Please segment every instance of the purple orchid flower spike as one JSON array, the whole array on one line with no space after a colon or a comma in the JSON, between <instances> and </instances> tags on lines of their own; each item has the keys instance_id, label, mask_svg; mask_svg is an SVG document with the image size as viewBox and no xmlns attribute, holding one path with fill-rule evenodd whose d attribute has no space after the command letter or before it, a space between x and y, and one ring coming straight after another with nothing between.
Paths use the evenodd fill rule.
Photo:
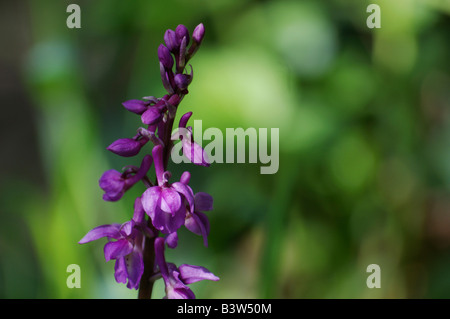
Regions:
<instances>
[{"instance_id":1,"label":"purple orchid flower spike","mask_svg":"<svg viewBox=\"0 0 450 319\"><path fill-rule=\"evenodd\" d=\"M155 259L165 284L166 296L163 298L170 299L195 299L195 295L187 285L196 282L203 280L208 280L217 281L220 279L204 267L184 264L177 268L173 263L166 263L164 251L165 240L160 237L155 240Z\"/></svg>"},{"instance_id":2,"label":"purple orchid flower spike","mask_svg":"<svg viewBox=\"0 0 450 319\"><path fill-rule=\"evenodd\" d=\"M131 220L121 225L117 224L104 225L96 227L87 233L78 243L83 244L105 237L112 240L105 244L104 249L104 253L106 261L116 259L115 268L115 278L118 283L127 283L128 289L137 289L143 272L144 266L142 256L142 248L144 236L136 227L135 221Z\"/></svg>"},{"instance_id":3,"label":"purple orchid flower spike","mask_svg":"<svg viewBox=\"0 0 450 319\"><path fill-rule=\"evenodd\" d=\"M194 164L207 167L210 166L210 161L203 148L193 140L192 127L185 128L189 119L192 115L192 112L188 112L180 118L178 131L172 135L172 140L181 139L183 153L188 159L188 160Z\"/></svg>"},{"instance_id":4,"label":"purple orchid flower spike","mask_svg":"<svg viewBox=\"0 0 450 319\"><path fill-rule=\"evenodd\" d=\"M186 214L185 202L193 213L194 203L193 193L190 187L180 182L169 184L168 180L170 176L169 172L164 172L163 159L163 147L159 144L153 148L152 154L154 159L155 168L158 185L149 188L142 194L142 204L145 211L152 221L154 227L164 233L169 234L174 232L183 225Z\"/></svg>"},{"instance_id":5,"label":"purple orchid flower spike","mask_svg":"<svg viewBox=\"0 0 450 319\"><path fill-rule=\"evenodd\" d=\"M104 173L99 180L99 186L105 193L102 198L106 201L117 201L123 196L126 191L143 178L147 173L152 163L152 158L150 155L146 155L142 160L140 168L135 167L131 167L127 169L122 173L115 170L109 170Z\"/></svg>"},{"instance_id":6,"label":"purple orchid flower spike","mask_svg":"<svg viewBox=\"0 0 450 319\"><path fill-rule=\"evenodd\" d=\"M204 279L216 281L220 279L204 267L183 264L178 267L174 264L166 262L164 254L165 245L173 249L178 245L178 230L183 225L192 232L203 237L204 245L208 246L208 237L210 230L209 220L204 212L212 210L213 199L209 194L202 192L194 193L189 184L191 176L187 171L182 174L179 181L170 183L171 174L167 169L174 139L180 139L184 155L193 163L202 166L209 166L209 161L202 147L193 141L192 128L186 125L193 112L188 112L181 117L177 134L171 135L179 106L185 95L189 93L188 88L193 80L193 68L189 74L186 70L187 64L202 43L205 31L203 24L199 24L191 35L186 26L180 24L173 30L167 30L164 35L164 43L158 47L158 57L162 82L167 94L161 97L150 96L126 101L122 103L127 110L138 115L145 127L139 127L134 138L121 138L108 145L107 150L122 157L131 157L143 152L147 143L153 143L152 153L144 155L139 167L132 165L125 166L121 172L112 169L103 173L99 180L99 186L104 192L103 197L104 201L118 201L124 196L125 192L141 180L146 188L142 195L135 199L133 217L123 224L113 224L98 226L89 231L78 243L83 244L102 238L109 239L103 248L106 261L115 260L114 275L117 282L126 284L129 289L139 289L138 298L143 299L151 298L154 281L162 277L166 288L166 298L195 298L195 295L187 285ZM153 162L156 178L152 181L147 174Z\"/></svg>"}]
</instances>

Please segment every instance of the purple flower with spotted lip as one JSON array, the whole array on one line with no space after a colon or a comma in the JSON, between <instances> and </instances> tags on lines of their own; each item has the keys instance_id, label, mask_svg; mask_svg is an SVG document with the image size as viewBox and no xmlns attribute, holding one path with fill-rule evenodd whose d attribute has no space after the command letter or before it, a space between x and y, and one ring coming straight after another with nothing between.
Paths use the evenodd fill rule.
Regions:
<instances>
[{"instance_id":1,"label":"purple flower with spotted lip","mask_svg":"<svg viewBox=\"0 0 450 319\"><path fill-rule=\"evenodd\" d=\"M99 180L99 186L105 193L102 198L106 201L116 201L120 199L128 189L141 180L146 174L150 167L152 163L152 156L146 155L143 159L139 168L135 167L130 167L122 173L115 170L109 170L104 173Z\"/></svg>"},{"instance_id":2,"label":"purple flower with spotted lip","mask_svg":"<svg viewBox=\"0 0 450 319\"><path fill-rule=\"evenodd\" d=\"M194 299L195 295L187 285L196 282L203 280L208 280L217 281L220 279L204 267L184 264L180 265L178 268L172 263L166 263L164 255L164 250L165 240L160 237L155 240L155 248L156 262L165 284L165 288L166 294L165 299Z\"/></svg>"},{"instance_id":3,"label":"purple flower with spotted lip","mask_svg":"<svg viewBox=\"0 0 450 319\"><path fill-rule=\"evenodd\" d=\"M152 154L154 159L155 168L158 185L149 188L142 194L142 202L144 210L151 219L154 227L164 233L168 234L174 232L184 224L186 213L185 202L193 213L194 196L190 187L183 183L177 182L170 184L168 181L170 173L164 172L163 161L163 148L160 144L153 148Z\"/></svg>"},{"instance_id":4,"label":"purple flower with spotted lip","mask_svg":"<svg viewBox=\"0 0 450 319\"><path fill-rule=\"evenodd\" d=\"M103 225L96 227L88 232L78 243L83 244L105 237L109 240L104 247L104 255L107 262L112 259L116 259L115 268L115 278L118 283L127 283L128 289L137 289L144 269L142 253L142 249L144 237L143 232L139 229L146 226L141 224L143 221L140 216L139 207L140 197L135 202L135 215L133 219L122 224L115 224ZM146 230L147 233L152 231Z\"/></svg>"},{"instance_id":5,"label":"purple flower with spotted lip","mask_svg":"<svg viewBox=\"0 0 450 319\"><path fill-rule=\"evenodd\" d=\"M207 248L208 242L207 238L209 234L210 228L209 220L207 216L203 211L211 211L213 208L213 198L211 195L204 192L199 192L194 195L194 210L192 214L191 210L187 206L186 208L185 227L192 232L203 237L204 244ZM176 248L178 239L176 232L170 234L166 237L166 241L167 245L171 248ZM190 172L184 172L180 179L180 182L186 185L190 182Z\"/></svg>"}]
</instances>

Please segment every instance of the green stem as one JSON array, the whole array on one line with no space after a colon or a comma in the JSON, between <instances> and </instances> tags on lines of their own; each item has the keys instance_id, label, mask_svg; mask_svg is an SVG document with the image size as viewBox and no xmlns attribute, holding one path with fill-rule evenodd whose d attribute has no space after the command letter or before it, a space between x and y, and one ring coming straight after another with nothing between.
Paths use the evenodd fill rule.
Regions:
<instances>
[{"instance_id":1,"label":"green stem","mask_svg":"<svg viewBox=\"0 0 450 319\"><path fill-rule=\"evenodd\" d=\"M266 228L263 253L261 261L261 275L260 284L261 298L277 298L277 285L279 278L280 270L279 265L279 261L282 255L282 250L285 230L287 225L287 217L292 200L293 195L291 190L295 188L295 181L301 166L299 156L293 156L292 160L288 161L279 172L275 181L274 194L267 212L266 219Z\"/></svg>"}]
</instances>

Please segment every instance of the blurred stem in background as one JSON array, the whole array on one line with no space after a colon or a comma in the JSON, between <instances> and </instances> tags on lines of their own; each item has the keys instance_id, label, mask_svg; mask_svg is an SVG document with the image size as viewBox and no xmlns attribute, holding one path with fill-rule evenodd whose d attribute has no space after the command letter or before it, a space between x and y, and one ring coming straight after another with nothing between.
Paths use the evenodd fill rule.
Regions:
<instances>
[{"instance_id":1,"label":"blurred stem in background","mask_svg":"<svg viewBox=\"0 0 450 319\"><path fill-rule=\"evenodd\" d=\"M32 232L45 280L45 285L41 287L39 296L45 298L59 298L92 297L96 295L94 289L98 274L92 268L90 272L86 266L86 258L93 258L82 252L75 239L81 236L80 229L88 229L97 219L99 215L98 199L100 195L97 183L98 175L102 170L103 154L99 144L98 130L85 93L83 79L80 70L78 50L74 34L68 34L65 24L65 7L63 3L57 5L52 1L30 1L30 7L32 36L35 41L30 52L26 70L32 98L37 108L37 123L46 177L49 184L49 193L47 198L38 203L28 212L28 222ZM74 263L81 267L83 289L68 289L65 282L69 274L66 270L67 266Z\"/></svg>"},{"instance_id":2,"label":"blurred stem in background","mask_svg":"<svg viewBox=\"0 0 450 319\"><path fill-rule=\"evenodd\" d=\"M294 191L296 184L296 179L301 170L298 157L292 155L287 161L283 162L274 182L273 189L273 196L270 200L266 213L264 229L263 253L261 261L260 280L260 298L277 298L280 292L276 290L280 283L280 273L281 269L280 265L283 254L283 247L285 243L288 218L293 201Z\"/></svg>"}]
</instances>

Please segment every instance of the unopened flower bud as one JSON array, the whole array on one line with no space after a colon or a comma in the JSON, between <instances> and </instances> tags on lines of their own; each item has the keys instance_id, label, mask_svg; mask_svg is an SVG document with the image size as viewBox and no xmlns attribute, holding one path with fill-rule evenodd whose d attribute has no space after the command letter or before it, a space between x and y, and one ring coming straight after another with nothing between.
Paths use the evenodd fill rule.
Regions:
<instances>
[{"instance_id":1,"label":"unopened flower bud","mask_svg":"<svg viewBox=\"0 0 450 319\"><path fill-rule=\"evenodd\" d=\"M167 102L169 102L167 103L173 106L178 106L180 102L180 97L176 94L173 95L169 98Z\"/></svg>"},{"instance_id":2,"label":"unopened flower bud","mask_svg":"<svg viewBox=\"0 0 450 319\"><path fill-rule=\"evenodd\" d=\"M188 45L190 38L188 29L183 25L181 24L177 26L175 32L177 40L177 44L180 45L184 37L186 37L186 46Z\"/></svg>"},{"instance_id":3,"label":"unopened flower bud","mask_svg":"<svg viewBox=\"0 0 450 319\"><path fill-rule=\"evenodd\" d=\"M187 88L191 82L192 78L188 75L184 74L176 74L174 80L176 85L179 89L183 91L183 90L187 89Z\"/></svg>"},{"instance_id":4,"label":"unopened flower bud","mask_svg":"<svg viewBox=\"0 0 450 319\"><path fill-rule=\"evenodd\" d=\"M165 32L164 36L164 40L168 49L173 53L177 51L179 46L178 42L177 44L177 39L175 31L169 29Z\"/></svg>"},{"instance_id":5,"label":"unopened flower bud","mask_svg":"<svg viewBox=\"0 0 450 319\"><path fill-rule=\"evenodd\" d=\"M140 115L147 110L147 108L150 103L149 101L144 101L133 99L134 100L129 100L122 103L123 106L129 111Z\"/></svg>"},{"instance_id":6,"label":"unopened flower bud","mask_svg":"<svg viewBox=\"0 0 450 319\"><path fill-rule=\"evenodd\" d=\"M168 48L161 44L158 48L158 56L159 60L167 70L172 68L174 63L173 58Z\"/></svg>"},{"instance_id":7,"label":"unopened flower bud","mask_svg":"<svg viewBox=\"0 0 450 319\"><path fill-rule=\"evenodd\" d=\"M99 180L99 184L100 188L104 191L103 199L106 201L116 201L120 199L123 195L125 191L124 189L125 183L121 173L115 170L108 170L103 174Z\"/></svg>"},{"instance_id":8,"label":"unopened flower bud","mask_svg":"<svg viewBox=\"0 0 450 319\"><path fill-rule=\"evenodd\" d=\"M143 139L138 141L130 138L123 138L117 140L107 147L107 151L108 150L118 155L125 157L129 157L137 155L142 147L148 140L149 139Z\"/></svg>"},{"instance_id":9,"label":"unopened flower bud","mask_svg":"<svg viewBox=\"0 0 450 319\"><path fill-rule=\"evenodd\" d=\"M201 22L194 30L192 35L193 41L194 41L199 44L201 43L204 37L205 29L204 30L204 26Z\"/></svg>"},{"instance_id":10,"label":"unopened flower bud","mask_svg":"<svg viewBox=\"0 0 450 319\"><path fill-rule=\"evenodd\" d=\"M153 107L150 107L142 114L141 119L144 124L150 125L154 124L160 120L162 116L161 112L157 107L151 106Z\"/></svg>"}]
</instances>

